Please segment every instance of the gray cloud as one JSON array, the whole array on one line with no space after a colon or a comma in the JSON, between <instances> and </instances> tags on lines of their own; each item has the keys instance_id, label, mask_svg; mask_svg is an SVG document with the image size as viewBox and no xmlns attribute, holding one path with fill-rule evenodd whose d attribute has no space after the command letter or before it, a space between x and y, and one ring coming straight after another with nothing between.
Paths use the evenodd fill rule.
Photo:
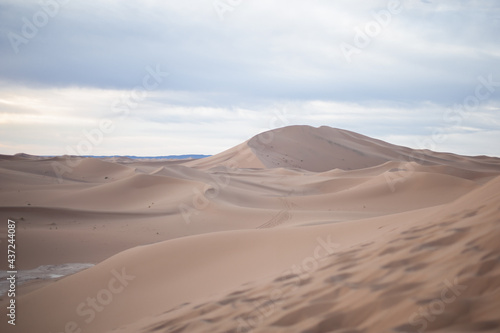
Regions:
<instances>
[{"instance_id":1,"label":"gray cloud","mask_svg":"<svg viewBox=\"0 0 500 333\"><path fill-rule=\"evenodd\" d=\"M220 18L213 5L219 1L110 1L96 3L77 0L14 1L0 1L0 99L10 101L23 95L43 100L46 107L33 108L24 103L0 103L0 112L12 122L12 114L28 113L54 116L54 109L63 110L56 115L63 118L96 121L101 117L116 118L111 105L122 94L127 94L143 82L147 66L159 66L170 75L133 110L132 117L143 124L182 124L189 122L214 126L203 133L208 136L231 123L240 126L236 133L246 133L268 127L265 119L272 118L275 106L285 105L295 112L295 120L303 123L338 126L368 134L394 138L402 134L426 136L435 128L453 128L453 124L442 121L444 112L475 93L478 77L491 75L494 82L500 82L500 49L498 31L500 24L500 5L496 0L441 2L433 1L401 0L400 12L391 14L379 32L372 30L368 45L359 46L359 30L366 36L375 25L375 13L385 19L392 0L360 1L243 0ZM461 121L462 125L494 132L497 119L500 87L495 87L486 101L482 101L475 115ZM340 49L343 42L357 48L349 63ZM340 106L346 110L311 110L316 102ZM100 97L86 110L80 107L92 92ZM58 89L65 90L64 106L50 92ZM37 32L27 36L29 24L34 24ZM37 89L50 95L51 100L34 93ZM356 115L350 105L358 105L363 111ZM231 138L235 142L244 135L236 135ZM51 122L50 129L59 128ZM384 115L383 109L392 110Z\"/></svg>"},{"instance_id":2,"label":"gray cloud","mask_svg":"<svg viewBox=\"0 0 500 333\"><path fill-rule=\"evenodd\" d=\"M2 58L6 60L0 68L0 75L7 80L51 86L79 85L103 88L132 88L140 78L145 66L159 63L173 75L167 89L238 94L243 93L249 98L286 98L292 95L302 99L342 99L346 100L398 98L420 100L451 101L481 74L492 72L498 77L498 35L495 23L500 11L496 2L481 1L481 6L467 2L452 6L419 3L405 0L401 14L392 15L391 22L349 66L339 51L339 44L343 41L353 44L356 26L362 28L373 19L370 12L383 10L390 1L378 1L364 7L343 2L315 1L311 2L285 1L243 3L231 12L226 12L224 21L219 20L209 1L193 1L184 5L156 2L146 5L132 1L97 4L74 0L61 7L26 45L19 44L19 54L14 53L6 36L7 31L21 33L23 16L33 22L33 14L43 9L37 2L25 5L14 2L4 4L1 18L3 24ZM350 20L336 22L340 14L350 16Z\"/></svg>"}]
</instances>

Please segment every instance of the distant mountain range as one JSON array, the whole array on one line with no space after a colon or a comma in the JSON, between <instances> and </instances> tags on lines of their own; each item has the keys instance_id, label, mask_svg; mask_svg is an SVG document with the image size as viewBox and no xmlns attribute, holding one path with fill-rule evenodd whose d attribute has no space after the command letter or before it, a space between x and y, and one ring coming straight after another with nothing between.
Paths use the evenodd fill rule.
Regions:
<instances>
[{"instance_id":1,"label":"distant mountain range","mask_svg":"<svg viewBox=\"0 0 500 333\"><path fill-rule=\"evenodd\" d=\"M81 157L103 158L124 157L124 158L137 159L173 159L177 160L188 159L200 159L205 157L209 157L212 155L193 154L190 154L186 155L178 155L156 156L142 156L120 155L105 155L101 156L91 155L81 155ZM56 157L54 156L43 156L46 157Z\"/></svg>"},{"instance_id":2,"label":"distant mountain range","mask_svg":"<svg viewBox=\"0 0 500 333\"><path fill-rule=\"evenodd\" d=\"M120 157L124 157L132 159L180 159L178 160L185 159L200 159L205 157L209 157L212 155L191 154L187 154L189 155L178 155L156 156L139 156L121 155L99 156L89 155L91 156L81 156L83 157L104 158Z\"/></svg>"}]
</instances>

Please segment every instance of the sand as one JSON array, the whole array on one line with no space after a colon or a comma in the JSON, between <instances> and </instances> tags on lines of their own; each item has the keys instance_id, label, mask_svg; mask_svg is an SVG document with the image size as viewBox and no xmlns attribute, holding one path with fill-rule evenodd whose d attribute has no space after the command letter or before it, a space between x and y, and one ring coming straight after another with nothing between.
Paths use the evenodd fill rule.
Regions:
<instances>
[{"instance_id":1,"label":"sand","mask_svg":"<svg viewBox=\"0 0 500 333\"><path fill-rule=\"evenodd\" d=\"M18 287L16 327L7 324L5 312L0 327L1 332L380 332L500 332L500 242L500 159L486 156L466 156L400 147L355 133L327 127L291 126L263 133L231 149L205 159L184 161L65 157L45 158L27 155L0 156L0 217L5 223L9 217L17 222L17 268L27 276L49 271L58 279L39 279ZM68 277L62 268L90 267ZM0 232L1 244L6 244L6 227ZM3 310L9 300L5 293L0 301ZM6 270L6 257L0 268Z\"/></svg>"}]
</instances>

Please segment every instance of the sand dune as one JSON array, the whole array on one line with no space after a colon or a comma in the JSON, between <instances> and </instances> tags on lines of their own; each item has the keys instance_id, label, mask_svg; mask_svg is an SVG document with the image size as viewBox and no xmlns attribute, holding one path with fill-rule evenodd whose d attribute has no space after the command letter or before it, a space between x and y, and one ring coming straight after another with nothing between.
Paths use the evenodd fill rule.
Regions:
<instances>
[{"instance_id":1,"label":"sand dune","mask_svg":"<svg viewBox=\"0 0 500 333\"><path fill-rule=\"evenodd\" d=\"M132 176L112 182L95 186L62 196L54 199L54 205L61 205L65 207L70 207L91 209L104 211L109 210L113 211L136 210L141 208L145 209L155 204L164 207L168 207L169 203L175 206L177 202L185 197L192 197L192 188L202 188L204 184L202 183L164 176L160 176L140 174L137 174ZM102 200L103 196L107 200Z\"/></svg>"},{"instance_id":2,"label":"sand dune","mask_svg":"<svg viewBox=\"0 0 500 333\"><path fill-rule=\"evenodd\" d=\"M19 287L16 328L0 320L1 332L345 332L500 332L497 306L500 301L500 159L486 156L471 157L400 147L352 132L326 127L292 126L263 133L225 152L201 160L175 161L151 161L116 158L106 159L70 157L42 158L28 155L0 156L0 217L17 221L18 269L30 276L57 267L92 267L63 278L35 281ZM5 244L6 229L0 229L1 244ZM2 308L9 302L5 293L0 300Z\"/></svg>"},{"instance_id":3,"label":"sand dune","mask_svg":"<svg viewBox=\"0 0 500 333\"><path fill-rule=\"evenodd\" d=\"M243 143L217 155L185 163L184 165L191 167L206 169L218 167L224 170L236 168L262 168L264 167L263 163L259 160L250 147L247 141Z\"/></svg>"},{"instance_id":4,"label":"sand dune","mask_svg":"<svg viewBox=\"0 0 500 333\"><path fill-rule=\"evenodd\" d=\"M184 303L167 312L162 312L139 323L118 329L112 332L150 332L176 330L190 332L246 332L252 330L256 332L364 332L466 331L498 331L500 324L497 308L500 290L500 246L492 240L500 236L498 224L499 197L500 181L499 177L490 184L447 207L452 213L439 211L423 220L417 218L401 227L397 219L388 224L395 229L378 237L365 235L361 244L360 237L348 247L339 246L333 253L313 264L296 265L296 271L290 270L237 287L202 301ZM335 232L335 226L328 226L328 232Z\"/></svg>"}]
</instances>

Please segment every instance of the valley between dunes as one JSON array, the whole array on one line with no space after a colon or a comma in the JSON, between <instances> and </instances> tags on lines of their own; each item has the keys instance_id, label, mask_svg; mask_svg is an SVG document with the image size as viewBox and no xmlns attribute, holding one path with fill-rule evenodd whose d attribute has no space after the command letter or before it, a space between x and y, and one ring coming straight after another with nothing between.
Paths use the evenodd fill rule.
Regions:
<instances>
[{"instance_id":1,"label":"valley between dunes","mask_svg":"<svg viewBox=\"0 0 500 333\"><path fill-rule=\"evenodd\" d=\"M8 218L16 221L16 262L18 271L32 270L44 265L96 264L75 274L55 279L38 279L19 286L16 299L16 326L7 324L6 308L9 300L4 293L0 301L2 308L1 332L177 333L184 332L294 332L311 333L334 332L500 332L500 158L481 156L470 157L397 146L348 131L327 127L291 126L266 132L220 154L197 160L135 160L124 158L39 157L24 155L0 156L0 219L5 226ZM2 226L0 246L6 249L7 230ZM5 249L0 269L7 271L7 258Z\"/></svg>"}]
</instances>

